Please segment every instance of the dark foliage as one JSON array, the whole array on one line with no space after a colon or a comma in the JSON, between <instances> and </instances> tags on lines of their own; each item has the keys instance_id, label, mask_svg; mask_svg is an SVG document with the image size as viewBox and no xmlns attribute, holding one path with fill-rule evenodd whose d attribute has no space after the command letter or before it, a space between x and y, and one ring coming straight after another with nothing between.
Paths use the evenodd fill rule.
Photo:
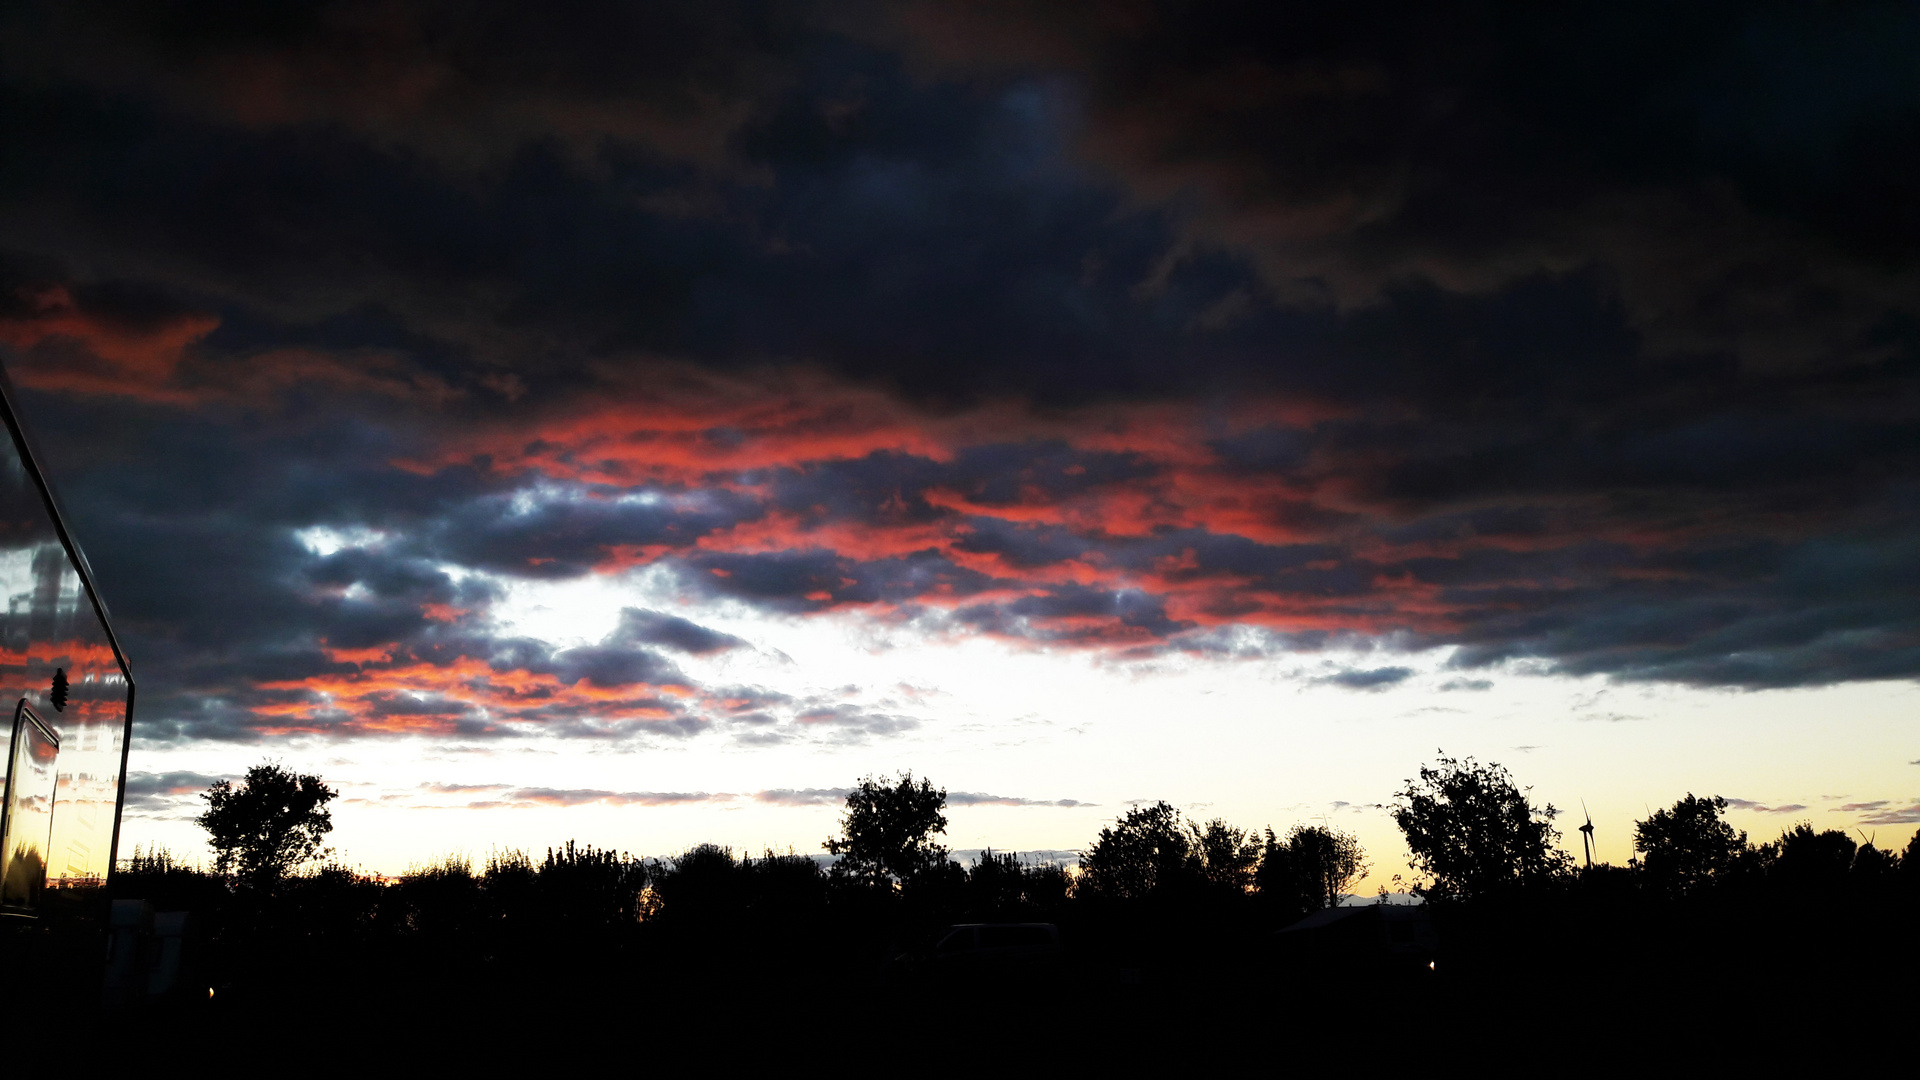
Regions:
<instances>
[{"instance_id":1,"label":"dark foliage","mask_svg":"<svg viewBox=\"0 0 1920 1080\"><path fill-rule=\"evenodd\" d=\"M966 872L964 908L970 918L986 921L1019 921L1056 916L1064 907L1072 889L1072 878L1064 868L1054 863L1025 863L1012 853L997 853L987 849Z\"/></svg>"},{"instance_id":2,"label":"dark foliage","mask_svg":"<svg viewBox=\"0 0 1920 1080\"><path fill-rule=\"evenodd\" d=\"M642 895L649 882L648 869L640 859L608 849L599 849L569 840L563 847L549 849L538 870L539 895L542 912L551 925L582 931L631 926L638 922L643 909Z\"/></svg>"},{"instance_id":3,"label":"dark foliage","mask_svg":"<svg viewBox=\"0 0 1920 1080\"><path fill-rule=\"evenodd\" d=\"M1366 874L1367 866L1362 848L1355 836L1330 827L1297 825L1282 840L1268 829L1255 878L1260 894L1279 909L1306 913L1337 905L1343 895Z\"/></svg>"},{"instance_id":4,"label":"dark foliage","mask_svg":"<svg viewBox=\"0 0 1920 1080\"><path fill-rule=\"evenodd\" d=\"M185 865L163 850L140 850L116 872L110 893L194 913L195 967L226 1005L263 1021L278 1016L436 1017L454 1025L496 1012L498 987L529 987L526 1020L648 1015L671 1027L720 1021L742 985L775 1003L794 1034L845 1015L835 1003L861 1000L857 1036L873 1042L922 1020L933 999L950 1019L1076 1015L1095 1028L1148 1003L1193 1002L1244 1025L1281 1010L1305 1023L1339 1025L1342 1014L1315 992L1328 970L1299 968L1274 946L1274 931L1344 896L1365 866L1357 841L1332 827L1303 825L1256 840L1220 819L1198 825L1160 802L1130 809L1100 833L1077 871L987 850L970 866L909 856L886 865L915 868L903 879L828 873L817 859L789 852L748 856L708 843L656 862L569 841L541 855L495 850L480 869L457 855L415 869L399 881L374 880L333 864L285 875L271 891ZM1593 988L1680 985L1700 979L1866 980L1895 969L1904 945L1860 947L1839 926L1907 926L1920 908L1920 839L1898 854L1802 823L1757 846L1724 826L1720 799L1687 796L1639 823L1640 861L1574 872L1535 852L1516 859L1510 838L1551 838L1503 768L1443 760L1425 775L1429 821L1455 815L1451 836L1502 840L1503 868L1429 891L1440 932L1439 974L1338 967L1332 973L1417 994L1421 1010L1405 1022L1468 1031L1485 1020L1473 1004L1521 980L1561 973L1577 946L1582 981ZM980 1003L935 981L907 994L873 994L902 955L923 955L951 923L1044 922L1058 926L1069 962L1039 983L995 975L992 1016L968 1013ZM938 789L902 778L923 809ZM1507 1032L1533 1014L1524 1002L1503 1016ZM94 902L60 889L55 911ZM78 938L61 946L80 956L96 946Z\"/></svg>"},{"instance_id":5,"label":"dark foliage","mask_svg":"<svg viewBox=\"0 0 1920 1080\"><path fill-rule=\"evenodd\" d=\"M1641 856L1647 874L1655 885L1681 895L1694 892L1733 870L1748 846L1746 833L1737 833L1721 816L1728 804L1722 797L1700 798L1689 793L1668 809L1654 811L1649 818L1636 824L1634 848Z\"/></svg>"},{"instance_id":6,"label":"dark foliage","mask_svg":"<svg viewBox=\"0 0 1920 1080\"><path fill-rule=\"evenodd\" d=\"M1427 897L1462 901L1547 882L1571 871L1571 857L1553 847L1559 836L1551 823L1557 812L1553 806L1534 807L1503 766L1442 757L1432 766L1421 766L1417 780L1409 780L1397 796L1392 815L1406 839L1414 867L1430 879L1416 890Z\"/></svg>"},{"instance_id":7,"label":"dark foliage","mask_svg":"<svg viewBox=\"0 0 1920 1080\"><path fill-rule=\"evenodd\" d=\"M1163 801L1129 810L1113 826L1102 828L1094 844L1081 854L1082 887L1091 895L1113 900L1141 899L1155 893L1180 889L1197 877L1194 853L1194 838L1177 809Z\"/></svg>"},{"instance_id":8,"label":"dark foliage","mask_svg":"<svg viewBox=\"0 0 1920 1080\"><path fill-rule=\"evenodd\" d=\"M223 880L177 858L166 847L136 848L133 855L118 867L113 878L115 895L147 899L158 909L173 911L186 910L207 911L218 910L226 901L229 889Z\"/></svg>"},{"instance_id":9,"label":"dark foliage","mask_svg":"<svg viewBox=\"0 0 1920 1080\"><path fill-rule=\"evenodd\" d=\"M1244 895L1254 888L1257 868L1262 856L1262 845L1251 832L1230 825L1222 819L1214 819L1203 826L1189 825L1193 840L1192 848L1198 863L1199 876L1212 888L1229 894Z\"/></svg>"},{"instance_id":10,"label":"dark foliage","mask_svg":"<svg viewBox=\"0 0 1920 1080\"><path fill-rule=\"evenodd\" d=\"M911 773L903 773L893 785L870 776L862 779L847 797L840 835L824 842L829 852L840 857L833 874L871 885L895 885L947 863L947 849L932 839L937 834L944 834L947 823L944 811L946 793L923 778L916 784Z\"/></svg>"},{"instance_id":11,"label":"dark foliage","mask_svg":"<svg viewBox=\"0 0 1920 1080\"><path fill-rule=\"evenodd\" d=\"M1810 897L1828 895L1849 885L1859 846L1844 832L1837 830L1816 831L1809 823L1802 822L1786 830L1775 844L1771 875L1785 886Z\"/></svg>"}]
</instances>

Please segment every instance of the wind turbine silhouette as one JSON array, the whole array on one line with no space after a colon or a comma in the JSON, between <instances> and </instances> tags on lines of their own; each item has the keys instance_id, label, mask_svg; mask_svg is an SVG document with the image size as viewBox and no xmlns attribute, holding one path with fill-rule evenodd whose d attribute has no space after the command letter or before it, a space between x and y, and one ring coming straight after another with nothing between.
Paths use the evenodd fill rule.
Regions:
<instances>
[{"instance_id":1,"label":"wind turbine silhouette","mask_svg":"<svg viewBox=\"0 0 1920 1080\"><path fill-rule=\"evenodd\" d=\"M1586 819L1584 824L1578 828L1583 838L1583 846L1587 868L1591 870L1594 838L1594 828L1590 814L1582 800L1583 813Z\"/></svg>"}]
</instances>

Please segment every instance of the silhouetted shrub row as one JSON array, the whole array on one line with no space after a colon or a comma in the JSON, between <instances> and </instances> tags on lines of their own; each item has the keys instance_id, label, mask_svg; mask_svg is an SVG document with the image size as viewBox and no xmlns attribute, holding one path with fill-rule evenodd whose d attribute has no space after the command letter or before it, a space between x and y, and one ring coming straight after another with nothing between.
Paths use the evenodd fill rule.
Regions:
<instances>
[{"instance_id":1,"label":"silhouetted shrub row","mask_svg":"<svg viewBox=\"0 0 1920 1080\"><path fill-rule=\"evenodd\" d=\"M479 867L454 856L386 882L333 865L269 881L184 866L166 851L137 851L111 880L110 893L193 914L194 979L261 1002L460 1003L488 986L540 986L542 997L661 1000L747 982L804 997L823 985L870 984L894 956L926 947L952 922L1052 921L1088 970L1143 971L1184 986L1217 988L1266 977L1268 935L1342 895L1367 869L1354 838L1316 825L1257 835L1218 820L1198 825L1164 803L1133 808L1101 832L1074 868L989 851L963 867L931 840L943 795L905 778L891 790L918 825L904 830L886 813L849 814L840 846L861 856L832 865L795 853L740 856L722 845L700 844L669 860L650 860L570 842L542 855L497 851ZM1900 855L1801 823L1771 842L1754 845L1723 822L1724 800L1687 797L1637 824L1635 861L1579 868L1553 849L1552 807L1532 807L1498 767L1444 760L1407 787L1394 811L1422 872L1414 890L1432 901L1450 970L1494 982L1562 969L1573 926L1589 950L1586 978L1644 979L1656 969L1678 978L1760 964L1812 978L1831 952L1861 963L1893 963L1887 952L1838 949L1823 929L1835 921L1906 926L1920 910L1920 836ZM874 807L888 803L883 785L866 780Z\"/></svg>"}]
</instances>

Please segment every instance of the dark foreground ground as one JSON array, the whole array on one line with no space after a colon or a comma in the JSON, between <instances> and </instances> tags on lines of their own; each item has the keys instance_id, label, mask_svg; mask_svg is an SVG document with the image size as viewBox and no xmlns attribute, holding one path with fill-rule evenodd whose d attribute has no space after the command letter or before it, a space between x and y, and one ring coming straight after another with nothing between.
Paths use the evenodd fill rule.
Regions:
<instances>
[{"instance_id":1,"label":"dark foreground ground","mask_svg":"<svg viewBox=\"0 0 1920 1080\"><path fill-rule=\"evenodd\" d=\"M955 974L901 969L888 959L921 946L939 928L895 908L720 913L711 918L625 922L503 919L494 911L393 925L328 922L325 907L277 901L229 905L218 927L203 922L175 991L110 1008L101 1002L101 896L71 897L49 918L6 928L7 972L55 1044L71 1038L138 1062L157 1047L201 1048L295 1072L330 1071L351 1061L500 1067L524 1061L624 1060L637 1070L689 1067L733 1071L767 1062L802 1070L962 1073L1107 1071L1233 1063L1286 1072L1297 1068L1585 1071L1614 1063L1639 1069L1798 1061L1847 1068L1886 1056L1911 1061L1913 994L1920 971L1920 923L1904 897L1633 902L1568 895L1435 909L1442 942L1433 969L1385 966L1372 956L1286 957L1256 911L1137 905L1061 912L1062 959L1042 969Z\"/></svg>"}]
</instances>

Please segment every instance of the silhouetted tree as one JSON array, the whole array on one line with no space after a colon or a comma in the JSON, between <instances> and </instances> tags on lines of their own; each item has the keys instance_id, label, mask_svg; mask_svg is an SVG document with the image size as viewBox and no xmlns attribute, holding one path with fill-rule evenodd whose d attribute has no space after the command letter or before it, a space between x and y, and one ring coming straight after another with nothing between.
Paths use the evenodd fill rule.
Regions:
<instances>
[{"instance_id":1,"label":"silhouetted tree","mask_svg":"<svg viewBox=\"0 0 1920 1080\"><path fill-rule=\"evenodd\" d=\"M1430 877L1430 883L1415 888L1421 895L1444 899L1468 899L1551 878L1571 870L1571 856L1552 847L1559 835L1550 822L1559 812L1550 805L1535 808L1501 765L1442 757L1433 767L1422 766L1417 780L1408 780L1391 812L1409 847L1414 867Z\"/></svg>"},{"instance_id":2,"label":"silhouetted tree","mask_svg":"<svg viewBox=\"0 0 1920 1080\"><path fill-rule=\"evenodd\" d=\"M1775 846L1777 852L1770 874L1789 888L1812 894L1824 894L1846 889L1858 846L1852 838L1840 830L1817 831L1806 821L1785 830Z\"/></svg>"},{"instance_id":3,"label":"silhouetted tree","mask_svg":"<svg viewBox=\"0 0 1920 1080\"><path fill-rule=\"evenodd\" d=\"M1192 848L1200 876L1211 885L1223 891L1238 894L1248 893L1253 888L1255 871L1261 856L1261 843L1251 832L1229 825L1222 819L1214 819L1204 826L1188 825L1192 836Z\"/></svg>"},{"instance_id":4,"label":"silhouetted tree","mask_svg":"<svg viewBox=\"0 0 1920 1080\"><path fill-rule=\"evenodd\" d=\"M474 874L468 859L460 855L449 855L433 863L411 870L398 884L390 887L388 900L405 909L406 929L446 938L456 938L476 931L486 919L485 900L481 879Z\"/></svg>"},{"instance_id":5,"label":"silhouetted tree","mask_svg":"<svg viewBox=\"0 0 1920 1080\"><path fill-rule=\"evenodd\" d=\"M611 927L630 928L639 922L645 890L651 882L645 862L626 853L579 844L569 839L563 847L549 849L538 870L536 880L538 900L549 919L576 932Z\"/></svg>"},{"instance_id":6,"label":"silhouetted tree","mask_svg":"<svg viewBox=\"0 0 1920 1080\"><path fill-rule=\"evenodd\" d=\"M265 762L251 767L238 785L222 779L202 795L208 807L195 821L209 833L209 843L215 853L215 867L218 874L236 874L242 881L255 886L271 885L295 869L326 854L321 842L333 826L326 805L338 794L315 776L293 773L275 762Z\"/></svg>"},{"instance_id":7,"label":"silhouetted tree","mask_svg":"<svg viewBox=\"0 0 1920 1080\"><path fill-rule=\"evenodd\" d=\"M1368 871L1363 850L1356 836L1329 827L1296 825L1282 841L1269 828L1255 880L1262 895L1286 908L1304 913L1338 905L1340 898Z\"/></svg>"},{"instance_id":8,"label":"silhouetted tree","mask_svg":"<svg viewBox=\"0 0 1920 1080\"><path fill-rule=\"evenodd\" d=\"M1073 877L1065 867L1057 863L1048 862L1037 864L1027 864L1022 867L1023 883L1023 894L1027 902L1040 913L1057 912L1069 899L1073 884Z\"/></svg>"},{"instance_id":9,"label":"silhouetted tree","mask_svg":"<svg viewBox=\"0 0 1920 1080\"><path fill-rule=\"evenodd\" d=\"M840 856L832 871L835 877L871 884L902 882L948 861L946 848L933 840L934 835L945 833L947 820L943 813L946 793L924 778L916 783L909 771L891 785L872 776L863 778L846 798L846 809L841 820L841 835L825 841L830 853Z\"/></svg>"},{"instance_id":10,"label":"silhouetted tree","mask_svg":"<svg viewBox=\"0 0 1920 1080\"><path fill-rule=\"evenodd\" d=\"M524 911L528 906L537 886L537 871L529 855L524 850L508 849L491 852L481 876L482 883L487 892L503 910L509 913Z\"/></svg>"},{"instance_id":11,"label":"silhouetted tree","mask_svg":"<svg viewBox=\"0 0 1920 1080\"><path fill-rule=\"evenodd\" d=\"M997 853L990 850L984 850L967 872L966 907L980 918L1022 917L1055 910L1066 900L1072 880L1063 868L1052 863L1024 864L1014 853Z\"/></svg>"},{"instance_id":12,"label":"silhouetted tree","mask_svg":"<svg viewBox=\"0 0 1920 1080\"><path fill-rule=\"evenodd\" d=\"M1193 878L1193 832L1186 828L1178 811L1164 801L1131 809L1112 826L1103 828L1091 849L1081 853L1081 887L1093 895L1119 899L1139 898Z\"/></svg>"},{"instance_id":13,"label":"silhouetted tree","mask_svg":"<svg viewBox=\"0 0 1920 1080\"><path fill-rule=\"evenodd\" d=\"M1693 893L1729 871L1748 847L1746 833L1736 831L1721 817L1728 803L1721 797L1700 798L1689 793L1668 809L1653 812L1648 819L1635 823L1634 848L1643 858L1643 869L1659 887L1679 895Z\"/></svg>"},{"instance_id":14,"label":"silhouetted tree","mask_svg":"<svg viewBox=\"0 0 1920 1080\"><path fill-rule=\"evenodd\" d=\"M699 844L671 860L666 866L655 865L651 871L652 883L659 895L662 913L670 918L696 917L711 919L730 912L741 903L742 876L729 848L715 844Z\"/></svg>"},{"instance_id":15,"label":"silhouetted tree","mask_svg":"<svg viewBox=\"0 0 1920 1080\"><path fill-rule=\"evenodd\" d=\"M1011 853L996 854L990 849L983 851L968 872L968 907L984 916L1017 909L1024 899L1025 883L1023 869L1017 857Z\"/></svg>"},{"instance_id":16,"label":"silhouetted tree","mask_svg":"<svg viewBox=\"0 0 1920 1080\"><path fill-rule=\"evenodd\" d=\"M789 852L782 854L767 849L759 859L742 857L739 867L741 875L748 883L749 903L762 909L792 915L814 910L825 901L825 877L818 862L808 856Z\"/></svg>"}]
</instances>

